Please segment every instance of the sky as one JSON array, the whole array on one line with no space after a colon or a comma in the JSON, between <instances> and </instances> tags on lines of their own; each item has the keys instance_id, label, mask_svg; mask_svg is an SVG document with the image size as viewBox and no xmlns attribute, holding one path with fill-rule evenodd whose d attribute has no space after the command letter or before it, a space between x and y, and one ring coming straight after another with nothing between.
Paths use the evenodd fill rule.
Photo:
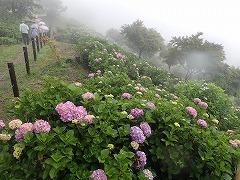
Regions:
<instances>
[{"instance_id":1,"label":"sky","mask_svg":"<svg viewBox=\"0 0 240 180\"><path fill-rule=\"evenodd\" d=\"M226 57L226 63L232 66L240 67L240 0L62 0L63 4L68 7L66 12L64 14L70 17L78 20L82 23L105 35L105 33L108 29L113 28L120 30L121 26L126 24L130 24L138 19L143 21L144 25L148 28L154 28L160 33L167 43L173 36L190 36L199 32L203 32L202 38L208 41L223 45Z\"/></svg>"}]
</instances>

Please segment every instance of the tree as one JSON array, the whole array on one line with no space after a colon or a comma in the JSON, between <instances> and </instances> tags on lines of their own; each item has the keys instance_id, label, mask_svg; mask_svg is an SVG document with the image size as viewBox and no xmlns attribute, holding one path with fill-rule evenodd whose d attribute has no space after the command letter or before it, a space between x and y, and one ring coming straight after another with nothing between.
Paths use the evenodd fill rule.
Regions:
<instances>
[{"instance_id":1,"label":"tree","mask_svg":"<svg viewBox=\"0 0 240 180\"><path fill-rule=\"evenodd\" d=\"M125 40L123 36L119 30L112 28L108 30L107 29L106 36L107 37L111 39L117 43L117 44L122 45L124 44Z\"/></svg>"},{"instance_id":2,"label":"tree","mask_svg":"<svg viewBox=\"0 0 240 180\"><path fill-rule=\"evenodd\" d=\"M50 27L50 30L54 22L59 16L59 15L67 9L67 7L63 6L62 1L60 0L43 0L43 8L46 14L46 17Z\"/></svg>"},{"instance_id":3,"label":"tree","mask_svg":"<svg viewBox=\"0 0 240 180\"><path fill-rule=\"evenodd\" d=\"M19 18L30 17L32 17L36 10L42 7L41 5L40 5L38 0L0 0L0 15L3 16L11 14Z\"/></svg>"},{"instance_id":4,"label":"tree","mask_svg":"<svg viewBox=\"0 0 240 180\"><path fill-rule=\"evenodd\" d=\"M131 47L137 51L140 59L143 53L143 52L150 53L153 55L161 50L161 49L164 45L164 40L160 34L155 29L151 28L146 28L143 23L143 21L137 20L136 21L129 25L123 25L121 28L121 32L126 39L128 40L130 47Z\"/></svg>"},{"instance_id":5,"label":"tree","mask_svg":"<svg viewBox=\"0 0 240 180\"><path fill-rule=\"evenodd\" d=\"M183 37L173 37L171 41L168 44L168 49L164 57L164 62L168 64L170 70L171 66L179 65L183 67L186 71L185 80L189 80L193 75L200 73L213 73L217 71L221 66L225 58L225 54L222 45L209 42L199 37L204 33L200 32L195 35Z\"/></svg>"}]
</instances>

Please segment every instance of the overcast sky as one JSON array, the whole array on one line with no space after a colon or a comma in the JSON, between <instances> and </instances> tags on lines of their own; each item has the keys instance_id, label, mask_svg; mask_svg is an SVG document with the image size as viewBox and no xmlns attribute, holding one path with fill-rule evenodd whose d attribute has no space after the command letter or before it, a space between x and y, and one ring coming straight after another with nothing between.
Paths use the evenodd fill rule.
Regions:
<instances>
[{"instance_id":1,"label":"overcast sky","mask_svg":"<svg viewBox=\"0 0 240 180\"><path fill-rule=\"evenodd\" d=\"M203 32L203 38L208 41L223 45L226 56L226 61L229 65L240 66L240 0L61 0L68 8L66 14L71 17L76 19L99 32L104 34L108 29L113 28L120 29L121 26L125 24L130 24L138 19L143 21L145 26L148 28L155 28L163 37L168 42L172 36L190 36L199 32Z\"/></svg>"}]
</instances>

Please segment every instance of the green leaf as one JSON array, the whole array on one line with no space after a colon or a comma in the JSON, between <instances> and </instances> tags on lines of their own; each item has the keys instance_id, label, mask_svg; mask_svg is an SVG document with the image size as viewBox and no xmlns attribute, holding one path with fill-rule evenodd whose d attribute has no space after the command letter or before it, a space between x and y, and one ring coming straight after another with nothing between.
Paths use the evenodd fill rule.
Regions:
<instances>
[{"instance_id":1,"label":"green leaf","mask_svg":"<svg viewBox=\"0 0 240 180\"><path fill-rule=\"evenodd\" d=\"M54 130L57 134L61 134L65 131L66 127L62 126L64 127L59 127L59 126L55 128L53 128L53 132Z\"/></svg>"},{"instance_id":2,"label":"green leaf","mask_svg":"<svg viewBox=\"0 0 240 180\"><path fill-rule=\"evenodd\" d=\"M55 154L51 155L51 156L55 162L59 162L61 159L65 157L65 155L64 157L60 151L57 151Z\"/></svg>"},{"instance_id":3,"label":"green leaf","mask_svg":"<svg viewBox=\"0 0 240 180\"><path fill-rule=\"evenodd\" d=\"M96 112L100 113L103 112L104 108L105 110L106 105L104 104L100 104L98 108L98 111Z\"/></svg>"}]
</instances>

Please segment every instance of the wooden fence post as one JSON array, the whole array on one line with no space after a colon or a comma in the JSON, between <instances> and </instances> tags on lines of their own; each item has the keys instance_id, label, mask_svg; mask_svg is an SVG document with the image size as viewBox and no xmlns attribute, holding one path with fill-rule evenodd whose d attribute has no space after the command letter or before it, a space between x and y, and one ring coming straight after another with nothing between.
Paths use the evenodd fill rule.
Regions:
<instances>
[{"instance_id":1,"label":"wooden fence post","mask_svg":"<svg viewBox=\"0 0 240 180\"><path fill-rule=\"evenodd\" d=\"M43 33L40 33L40 37L39 35L40 39L40 46L42 49L42 41Z\"/></svg>"},{"instance_id":2,"label":"wooden fence post","mask_svg":"<svg viewBox=\"0 0 240 180\"><path fill-rule=\"evenodd\" d=\"M26 69L28 75L29 74L30 74L29 62L28 55L27 47L23 47L24 56Z\"/></svg>"},{"instance_id":3,"label":"wooden fence post","mask_svg":"<svg viewBox=\"0 0 240 180\"><path fill-rule=\"evenodd\" d=\"M14 97L19 97L19 92L17 83L16 78L14 67L13 63L8 63L7 62L9 71L12 87L14 95Z\"/></svg>"},{"instance_id":4,"label":"wooden fence post","mask_svg":"<svg viewBox=\"0 0 240 180\"><path fill-rule=\"evenodd\" d=\"M31 39L32 43L33 54L34 56L34 60L35 62L37 58L36 53L36 49L35 42L34 38Z\"/></svg>"},{"instance_id":5,"label":"wooden fence post","mask_svg":"<svg viewBox=\"0 0 240 180\"><path fill-rule=\"evenodd\" d=\"M36 38L37 51L38 53L40 51L39 46L39 37L37 35Z\"/></svg>"}]
</instances>

